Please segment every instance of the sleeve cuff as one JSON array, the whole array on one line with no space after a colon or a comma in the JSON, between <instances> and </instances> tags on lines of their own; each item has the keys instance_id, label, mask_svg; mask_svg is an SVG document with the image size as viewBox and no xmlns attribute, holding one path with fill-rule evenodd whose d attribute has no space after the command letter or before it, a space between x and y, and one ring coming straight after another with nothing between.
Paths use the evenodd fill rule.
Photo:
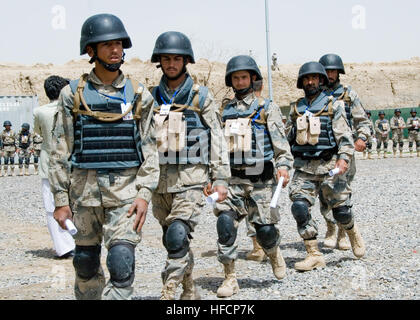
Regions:
<instances>
[{"instance_id":1,"label":"sleeve cuff","mask_svg":"<svg viewBox=\"0 0 420 320\"><path fill-rule=\"evenodd\" d=\"M54 197L55 207L60 207L69 206L69 198L68 193L64 192L59 192L55 194L54 193Z\"/></svg>"},{"instance_id":2,"label":"sleeve cuff","mask_svg":"<svg viewBox=\"0 0 420 320\"><path fill-rule=\"evenodd\" d=\"M141 188L137 194L136 198L140 198L144 200L148 203L151 201L152 196L152 192L148 189L144 187L142 188Z\"/></svg>"},{"instance_id":3,"label":"sleeve cuff","mask_svg":"<svg viewBox=\"0 0 420 320\"><path fill-rule=\"evenodd\" d=\"M215 180L214 182L213 180L212 187L221 186L223 186L227 188L228 188L228 184L227 181L223 180Z\"/></svg>"},{"instance_id":4,"label":"sleeve cuff","mask_svg":"<svg viewBox=\"0 0 420 320\"><path fill-rule=\"evenodd\" d=\"M338 160L343 160L347 162L348 163L350 162L351 158L352 157L347 154L343 153L339 155Z\"/></svg>"}]
</instances>

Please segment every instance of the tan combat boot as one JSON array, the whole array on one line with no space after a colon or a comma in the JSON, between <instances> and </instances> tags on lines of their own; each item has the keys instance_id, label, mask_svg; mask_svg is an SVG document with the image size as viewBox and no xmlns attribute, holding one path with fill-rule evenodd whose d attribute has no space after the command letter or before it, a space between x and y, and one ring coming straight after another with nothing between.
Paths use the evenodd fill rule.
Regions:
<instances>
[{"instance_id":1,"label":"tan combat boot","mask_svg":"<svg viewBox=\"0 0 420 320\"><path fill-rule=\"evenodd\" d=\"M403 158L403 152L404 151L400 150L400 158Z\"/></svg>"},{"instance_id":2,"label":"tan combat boot","mask_svg":"<svg viewBox=\"0 0 420 320\"><path fill-rule=\"evenodd\" d=\"M345 230L350 239L352 250L354 254L357 258L360 258L364 256L365 252L365 245L360 233L355 223L353 227L353 228L349 230Z\"/></svg>"},{"instance_id":3,"label":"tan combat boot","mask_svg":"<svg viewBox=\"0 0 420 320\"><path fill-rule=\"evenodd\" d=\"M6 177L8 174L8 166L4 165L3 168L3 177Z\"/></svg>"},{"instance_id":4,"label":"tan combat boot","mask_svg":"<svg viewBox=\"0 0 420 320\"><path fill-rule=\"evenodd\" d=\"M393 151L394 158L398 157L397 156L397 151Z\"/></svg>"},{"instance_id":5,"label":"tan combat boot","mask_svg":"<svg viewBox=\"0 0 420 320\"><path fill-rule=\"evenodd\" d=\"M363 159L367 158L366 157L366 153L367 152L363 151Z\"/></svg>"},{"instance_id":6,"label":"tan combat boot","mask_svg":"<svg viewBox=\"0 0 420 320\"><path fill-rule=\"evenodd\" d=\"M388 158L388 155L386 151L384 151L384 158Z\"/></svg>"},{"instance_id":7,"label":"tan combat boot","mask_svg":"<svg viewBox=\"0 0 420 320\"><path fill-rule=\"evenodd\" d=\"M266 257L266 256L262 248L257 241L256 237L254 236L255 237L251 237L253 242L253 250L247 253L246 255L246 259L249 260L260 262L264 260Z\"/></svg>"},{"instance_id":8,"label":"tan combat boot","mask_svg":"<svg viewBox=\"0 0 420 320\"><path fill-rule=\"evenodd\" d=\"M280 280L284 278L286 274L286 265L284 259L282 255L279 247L278 246L273 250L272 248L267 254L270 260L272 267L273 273L278 280Z\"/></svg>"},{"instance_id":9,"label":"tan combat boot","mask_svg":"<svg viewBox=\"0 0 420 320\"><path fill-rule=\"evenodd\" d=\"M172 280L171 280L164 284L164 285L162 289L161 296L160 300L174 300L175 298L176 290L178 286L178 281Z\"/></svg>"},{"instance_id":10,"label":"tan combat boot","mask_svg":"<svg viewBox=\"0 0 420 320\"><path fill-rule=\"evenodd\" d=\"M183 289L183 291L180 297L180 300L200 300L201 298L199 293L194 283L193 276L192 278L192 273L186 273L184 276L182 283Z\"/></svg>"},{"instance_id":11,"label":"tan combat boot","mask_svg":"<svg viewBox=\"0 0 420 320\"><path fill-rule=\"evenodd\" d=\"M410 150L410 158L413 158L413 152L414 151Z\"/></svg>"},{"instance_id":12,"label":"tan combat boot","mask_svg":"<svg viewBox=\"0 0 420 320\"><path fill-rule=\"evenodd\" d=\"M19 168L19 174L17 175L22 176L23 176L24 172L23 173L23 168Z\"/></svg>"},{"instance_id":13,"label":"tan combat boot","mask_svg":"<svg viewBox=\"0 0 420 320\"><path fill-rule=\"evenodd\" d=\"M13 166L11 166L11 171L9 175L10 176L15 176L15 167Z\"/></svg>"},{"instance_id":14,"label":"tan combat boot","mask_svg":"<svg viewBox=\"0 0 420 320\"><path fill-rule=\"evenodd\" d=\"M34 174L37 175L39 174L38 168L38 165L34 165L34 171L35 169Z\"/></svg>"},{"instance_id":15,"label":"tan combat boot","mask_svg":"<svg viewBox=\"0 0 420 320\"><path fill-rule=\"evenodd\" d=\"M239 286L236 278L235 267L234 269L235 261L233 260L228 264L224 264L225 279L220 287L218 288L217 293L217 297L221 298L228 297L229 297L239 292Z\"/></svg>"},{"instance_id":16,"label":"tan combat boot","mask_svg":"<svg viewBox=\"0 0 420 320\"><path fill-rule=\"evenodd\" d=\"M29 168L27 167L25 167L25 176L29 176L30 175L29 170Z\"/></svg>"},{"instance_id":17,"label":"tan combat boot","mask_svg":"<svg viewBox=\"0 0 420 320\"><path fill-rule=\"evenodd\" d=\"M303 260L296 263L295 264L295 269L299 271L310 271L316 268L322 268L326 266L326 264L322 253L319 251L318 246L317 240L304 240L304 243L308 254L306 258Z\"/></svg>"},{"instance_id":18,"label":"tan combat boot","mask_svg":"<svg viewBox=\"0 0 420 320\"><path fill-rule=\"evenodd\" d=\"M337 246L339 250L349 250L351 247L351 245L348 239L344 228L343 227L339 225L338 227L337 242Z\"/></svg>"},{"instance_id":19,"label":"tan combat boot","mask_svg":"<svg viewBox=\"0 0 420 320\"><path fill-rule=\"evenodd\" d=\"M417 151L417 157L420 157L420 151Z\"/></svg>"},{"instance_id":20,"label":"tan combat boot","mask_svg":"<svg viewBox=\"0 0 420 320\"><path fill-rule=\"evenodd\" d=\"M336 227L334 223L328 221L327 224L327 230L324 241L324 246L328 248L332 248L332 249L336 247L337 241L336 231Z\"/></svg>"},{"instance_id":21,"label":"tan combat boot","mask_svg":"<svg viewBox=\"0 0 420 320\"><path fill-rule=\"evenodd\" d=\"M372 160L373 159L372 154L373 153L368 153L368 159Z\"/></svg>"}]
</instances>

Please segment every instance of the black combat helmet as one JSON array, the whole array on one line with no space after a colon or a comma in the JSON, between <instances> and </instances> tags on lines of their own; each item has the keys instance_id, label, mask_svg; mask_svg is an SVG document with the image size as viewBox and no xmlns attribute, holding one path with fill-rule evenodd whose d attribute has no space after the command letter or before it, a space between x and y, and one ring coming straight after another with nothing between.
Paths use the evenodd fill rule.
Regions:
<instances>
[{"instance_id":1,"label":"black combat helmet","mask_svg":"<svg viewBox=\"0 0 420 320\"><path fill-rule=\"evenodd\" d=\"M320 85L325 85L329 83L328 77L326 73L325 69L322 64L312 61L313 62L308 62L302 65L299 71L297 83L297 88L299 89L303 89L302 80L304 76L311 74L318 74L321 76L320 79L323 78L323 79L320 83Z\"/></svg>"},{"instance_id":2,"label":"black combat helmet","mask_svg":"<svg viewBox=\"0 0 420 320\"><path fill-rule=\"evenodd\" d=\"M379 111L378 114L378 116L383 115L385 115L385 112L383 111Z\"/></svg>"},{"instance_id":3,"label":"black combat helmet","mask_svg":"<svg viewBox=\"0 0 420 320\"><path fill-rule=\"evenodd\" d=\"M394 114L399 113L397 112L401 113L401 110L399 109L395 109L394 112Z\"/></svg>"},{"instance_id":4,"label":"black combat helmet","mask_svg":"<svg viewBox=\"0 0 420 320\"><path fill-rule=\"evenodd\" d=\"M246 70L251 72L251 74L256 74L256 81L263 79L259 68L257 64L253 58L249 56L245 55L240 55L232 58L229 61L226 68L225 81L226 86L232 87L232 81L231 76L234 72L239 71Z\"/></svg>"},{"instance_id":5,"label":"black combat helmet","mask_svg":"<svg viewBox=\"0 0 420 320\"><path fill-rule=\"evenodd\" d=\"M160 62L159 57L162 54L173 54L177 55L188 56L190 63L195 63L194 55L191 44L190 40L187 36L180 32L173 31L169 31L162 34L157 38L151 59L152 63Z\"/></svg>"},{"instance_id":6,"label":"black combat helmet","mask_svg":"<svg viewBox=\"0 0 420 320\"><path fill-rule=\"evenodd\" d=\"M4 127L8 126L12 126L12 123L10 121L6 120L5 122L4 120L4 126L3 124Z\"/></svg>"},{"instance_id":7,"label":"black combat helmet","mask_svg":"<svg viewBox=\"0 0 420 320\"><path fill-rule=\"evenodd\" d=\"M22 126L22 128L26 130L30 130L30 125L27 123L23 123Z\"/></svg>"},{"instance_id":8,"label":"black combat helmet","mask_svg":"<svg viewBox=\"0 0 420 320\"><path fill-rule=\"evenodd\" d=\"M371 111L370 110L366 110L366 114L367 114L371 115Z\"/></svg>"},{"instance_id":9,"label":"black combat helmet","mask_svg":"<svg viewBox=\"0 0 420 320\"><path fill-rule=\"evenodd\" d=\"M325 70L338 70L340 74L345 74L345 69L341 57L335 54L326 54L320 58L319 63L320 63L324 66Z\"/></svg>"},{"instance_id":10,"label":"black combat helmet","mask_svg":"<svg viewBox=\"0 0 420 320\"><path fill-rule=\"evenodd\" d=\"M417 113L416 109L414 108L413 107L410 111L410 113Z\"/></svg>"},{"instance_id":11,"label":"black combat helmet","mask_svg":"<svg viewBox=\"0 0 420 320\"><path fill-rule=\"evenodd\" d=\"M122 42L123 48L132 48L132 43L121 20L117 17L111 14L98 14L91 17L86 20L82 27L81 33L80 46L80 55L87 53L86 47L92 44L114 40L121 40Z\"/></svg>"}]
</instances>

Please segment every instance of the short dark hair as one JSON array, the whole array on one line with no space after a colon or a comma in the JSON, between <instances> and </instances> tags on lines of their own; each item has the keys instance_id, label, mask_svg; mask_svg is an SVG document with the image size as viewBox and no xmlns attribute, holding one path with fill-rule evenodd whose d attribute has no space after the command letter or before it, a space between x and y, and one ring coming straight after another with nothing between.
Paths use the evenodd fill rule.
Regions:
<instances>
[{"instance_id":1,"label":"short dark hair","mask_svg":"<svg viewBox=\"0 0 420 320\"><path fill-rule=\"evenodd\" d=\"M59 96L60 92L64 87L68 85L70 81L67 79L57 76L54 75L49 77L45 80L44 85L45 92L47 96L50 100L57 100Z\"/></svg>"}]
</instances>

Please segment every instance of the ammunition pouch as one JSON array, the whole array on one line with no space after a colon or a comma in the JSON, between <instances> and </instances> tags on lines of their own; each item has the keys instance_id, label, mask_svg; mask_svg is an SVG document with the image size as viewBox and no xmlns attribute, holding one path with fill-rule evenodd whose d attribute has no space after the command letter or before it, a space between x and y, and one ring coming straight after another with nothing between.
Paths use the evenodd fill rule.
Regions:
<instances>
[{"instance_id":1,"label":"ammunition pouch","mask_svg":"<svg viewBox=\"0 0 420 320\"><path fill-rule=\"evenodd\" d=\"M229 153L242 152L250 152L252 144L252 136L251 119L247 118L238 118L236 119L230 119L226 120L225 127L225 136L228 146Z\"/></svg>"}]
</instances>

